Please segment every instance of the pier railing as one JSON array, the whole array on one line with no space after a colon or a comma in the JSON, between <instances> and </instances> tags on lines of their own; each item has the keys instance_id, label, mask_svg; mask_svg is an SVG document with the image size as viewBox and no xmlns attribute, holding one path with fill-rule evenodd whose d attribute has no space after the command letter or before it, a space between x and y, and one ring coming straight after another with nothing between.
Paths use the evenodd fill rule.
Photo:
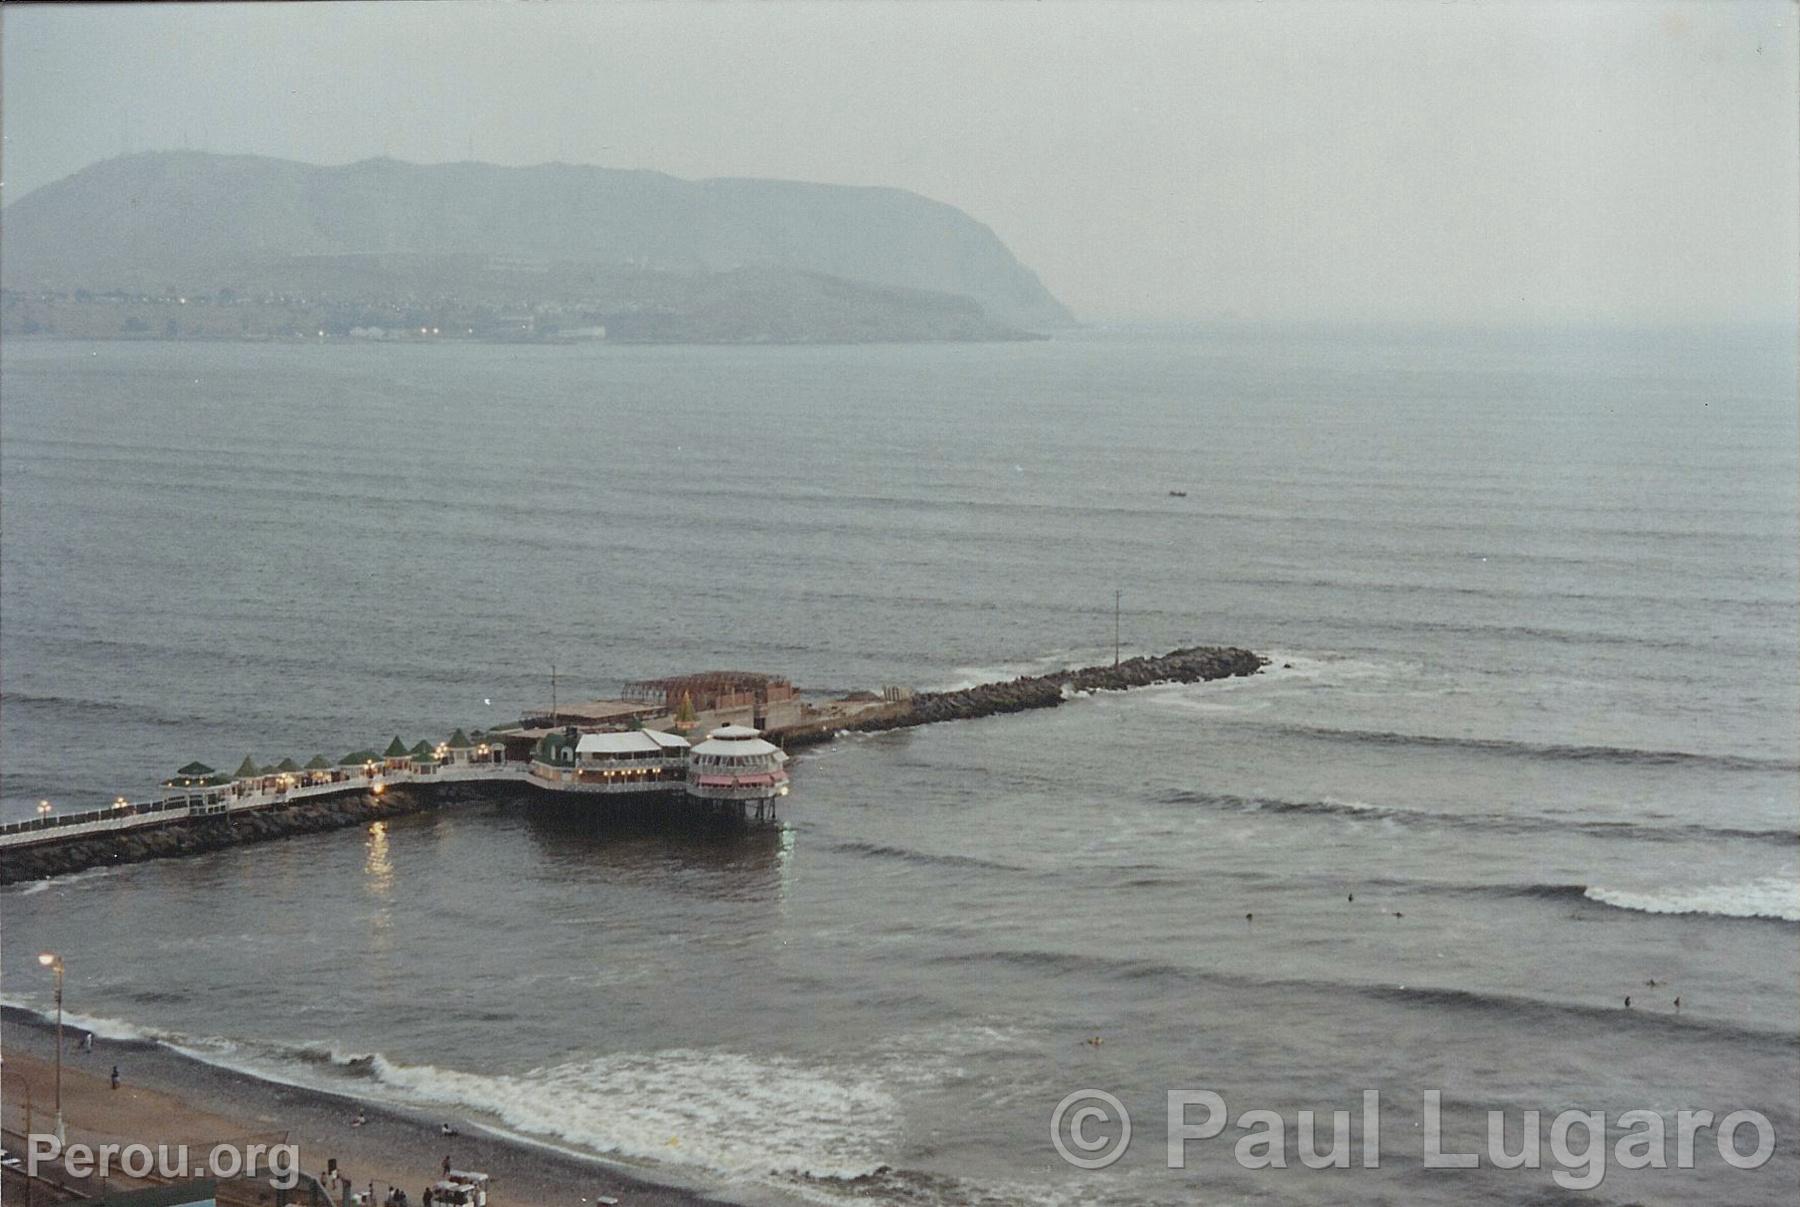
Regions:
<instances>
[{"instance_id":1,"label":"pier railing","mask_svg":"<svg viewBox=\"0 0 1800 1207\"><path fill-rule=\"evenodd\" d=\"M527 770L524 765L499 762L453 763L426 771L402 769L341 773L338 779L279 788L234 791L232 785L222 785L203 796L189 794L148 801L125 803L81 812L53 814L0 824L0 847L29 845L40 842L161 825L192 816L226 816L250 811L270 809L344 793L383 790L393 785L462 782L524 781Z\"/></svg>"},{"instance_id":2,"label":"pier railing","mask_svg":"<svg viewBox=\"0 0 1800 1207\"><path fill-rule=\"evenodd\" d=\"M0 824L0 837L16 834L55 829L59 830L78 825L89 825L101 822L124 822L141 816L174 812L185 815L189 807L187 800L157 800L132 803L68 814L56 814Z\"/></svg>"}]
</instances>

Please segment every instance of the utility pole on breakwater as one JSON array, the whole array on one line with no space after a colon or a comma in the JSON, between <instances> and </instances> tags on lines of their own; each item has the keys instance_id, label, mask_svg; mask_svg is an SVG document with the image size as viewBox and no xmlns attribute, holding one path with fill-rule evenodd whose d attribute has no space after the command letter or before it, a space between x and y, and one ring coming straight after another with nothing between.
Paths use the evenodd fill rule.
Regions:
<instances>
[{"instance_id":1,"label":"utility pole on breakwater","mask_svg":"<svg viewBox=\"0 0 1800 1207\"><path fill-rule=\"evenodd\" d=\"M1115 649L1114 668L1118 667L1120 663L1120 608L1122 593L1119 589L1115 589Z\"/></svg>"},{"instance_id":2,"label":"utility pole on breakwater","mask_svg":"<svg viewBox=\"0 0 1800 1207\"><path fill-rule=\"evenodd\" d=\"M553 662L550 667L551 677L551 694L552 698L551 719L551 727L554 728L557 722L557 674L556 667Z\"/></svg>"}]
</instances>

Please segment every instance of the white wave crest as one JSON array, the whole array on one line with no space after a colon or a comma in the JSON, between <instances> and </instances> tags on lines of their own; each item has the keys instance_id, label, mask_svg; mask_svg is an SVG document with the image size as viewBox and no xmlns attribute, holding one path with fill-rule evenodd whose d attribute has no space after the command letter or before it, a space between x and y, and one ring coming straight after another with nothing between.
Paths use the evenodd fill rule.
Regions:
<instances>
[{"instance_id":1,"label":"white wave crest","mask_svg":"<svg viewBox=\"0 0 1800 1207\"><path fill-rule=\"evenodd\" d=\"M1768 877L1751 882L1678 889L1646 891L1617 890L1599 886L1588 887L1584 894L1590 899L1619 908L1657 914L1708 914L1722 917L1776 919L1800 923L1800 883L1779 877Z\"/></svg>"},{"instance_id":2,"label":"white wave crest","mask_svg":"<svg viewBox=\"0 0 1800 1207\"><path fill-rule=\"evenodd\" d=\"M1321 803L1332 809L1354 812L1367 812L1389 815L1418 812L1414 810L1405 810L1352 798L1344 798L1326 794L1321 799Z\"/></svg>"},{"instance_id":3,"label":"white wave crest","mask_svg":"<svg viewBox=\"0 0 1800 1207\"><path fill-rule=\"evenodd\" d=\"M87 869L83 871L55 877L47 877L27 883L16 889L14 895L19 897L32 896L45 892L54 887L59 889L73 887L111 876L121 869L117 866L107 866Z\"/></svg>"},{"instance_id":4,"label":"white wave crest","mask_svg":"<svg viewBox=\"0 0 1800 1207\"><path fill-rule=\"evenodd\" d=\"M1259 674L1191 683L1174 683L1149 688L1133 694L1159 707L1222 715L1259 713L1316 695L1321 689L1340 688L1368 689L1393 683L1417 674L1418 667L1404 663L1375 661L1327 651L1306 654L1281 650L1261 650L1267 662Z\"/></svg>"},{"instance_id":5,"label":"white wave crest","mask_svg":"<svg viewBox=\"0 0 1800 1207\"><path fill-rule=\"evenodd\" d=\"M953 669L950 678L942 682L929 685L922 690L935 692L951 692L968 690L987 684L1008 682L1024 676L1039 676L1063 670L1111 663L1113 650L1108 646L1061 650L1033 659L987 666L960 666Z\"/></svg>"},{"instance_id":6,"label":"white wave crest","mask_svg":"<svg viewBox=\"0 0 1800 1207\"><path fill-rule=\"evenodd\" d=\"M126 1042L154 1042L170 1045L205 1046L211 1044L228 1045L229 1041L218 1039L197 1040L181 1033L132 1023L104 1016L91 1015L65 1009L63 1016L65 1027L76 1035L83 1031L91 1032L98 1039ZM0 1004L27 1012L47 1024L55 1019L54 1007L46 1001L0 994Z\"/></svg>"},{"instance_id":7,"label":"white wave crest","mask_svg":"<svg viewBox=\"0 0 1800 1207\"><path fill-rule=\"evenodd\" d=\"M397 1064L378 1054L374 1059L376 1078L411 1102L458 1106L497 1118L507 1127L523 1134L565 1142L602 1155L697 1168L713 1175L759 1180L775 1170L824 1178L852 1178L875 1171L900 1142L898 1102L878 1082L849 1080L786 1058L688 1050L610 1055L515 1075L486 1075L434 1067Z\"/></svg>"}]
</instances>

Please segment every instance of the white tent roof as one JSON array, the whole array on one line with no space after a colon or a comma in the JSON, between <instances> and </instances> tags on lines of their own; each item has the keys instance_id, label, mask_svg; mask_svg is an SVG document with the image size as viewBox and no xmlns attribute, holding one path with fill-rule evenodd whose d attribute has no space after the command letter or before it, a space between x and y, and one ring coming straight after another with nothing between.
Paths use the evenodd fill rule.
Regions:
<instances>
[{"instance_id":1,"label":"white tent roof","mask_svg":"<svg viewBox=\"0 0 1800 1207\"><path fill-rule=\"evenodd\" d=\"M577 743L577 753L582 755L599 754L615 754L660 751L661 745L643 731L582 734Z\"/></svg>"},{"instance_id":2,"label":"white tent roof","mask_svg":"<svg viewBox=\"0 0 1800 1207\"><path fill-rule=\"evenodd\" d=\"M582 734L575 746L579 755L604 755L686 749L690 746L687 740L677 735L650 730Z\"/></svg>"},{"instance_id":3,"label":"white tent roof","mask_svg":"<svg viewBox=\"0 0 1800 1207\"><path fill-rule=\"evenodd\" d=\"M760 731L754 728L741 725L731 724L713 730L708 734L708 739L736 740L756 738L760 736Z\"/></svg>"},{"instance_id":4,"label":"white tent roof","mask_svg":"<svg viewBox=\"0 0 1800 1207\"><path fill-rule=\"evenodd\" d=\"M693 748L693 753L699 755L749 758L773 753L777 755L777 762L785 761L787 756L777 746L760 739L717 740L711 737Z\"/></svg>"}]
</instances>

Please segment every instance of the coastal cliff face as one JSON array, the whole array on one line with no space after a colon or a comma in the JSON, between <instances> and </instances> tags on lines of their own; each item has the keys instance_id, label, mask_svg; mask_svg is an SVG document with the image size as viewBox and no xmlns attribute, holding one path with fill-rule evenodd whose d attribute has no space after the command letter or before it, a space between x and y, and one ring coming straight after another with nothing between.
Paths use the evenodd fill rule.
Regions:
<instances>
[{"instance_id":1,"label":"coastal cliff face","mask_svg":"<svg viewBox=\"0 0 1800 1207\"><path fill-rule=\"evenodd\" d=\"M636 315L639 328L670 309L691 319L662 338L757 338L757 313L781 314L788 298L815 299L821 278L836 282L837 304L863 308L876 338L994 338L1071 325L1072 317L988 227L956 208L901 190L748 179L683 180L658 173L560 164L515 168L476 163L415 165L383 158L330 168L251 156L159 151L107 160L27 195L5 208L7 251L0 278L12 292L63 291L234 295L234 305L265 295L325 294L377 306L453 299L466 306L528 302L580 307L585 319ZM723 290L739 304L730 316L704 313L714 278L740 285ZM743 273L754 270L757 288L741 298ZM764 338L806 338L805 332L777 329Z\"/></svg>"}]
</instances>

